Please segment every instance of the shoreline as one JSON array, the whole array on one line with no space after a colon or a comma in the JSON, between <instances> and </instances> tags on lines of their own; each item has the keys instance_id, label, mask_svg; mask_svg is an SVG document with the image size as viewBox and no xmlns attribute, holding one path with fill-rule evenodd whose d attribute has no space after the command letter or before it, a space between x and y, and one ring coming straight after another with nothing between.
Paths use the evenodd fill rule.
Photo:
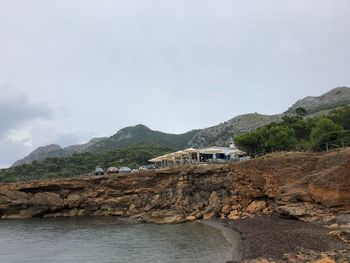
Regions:
<instances>
[{"instance_id":1,"label":"shoreline","mask_svg":"<svg viewBox=\"0 0 350 263\"><path fill-rule=\"evenodd\" d=\"M259 258L271 259L280 262L290 262L286 260L286 254L295 254L301 251L312 251L318 254L329 251L346 250L350 250L350 245L328 235L329 230L324 227L324 223L320 222L311 223L290 219L286 219L275 216L270 217L264 216L256 216L249 218L236 220L234 221L225 219L225 220L218 219L204 223L217 228L224 232L225 237L230 239L230 233L235 233L235 241L238 234L240 239L239 246L239 261L235 257L231 262L256 262L252 260Z\"/></svg>"},{"instance_id":2,"label":"shoreline","mask_svg":"<svg viewBox=\"0 0 350 263\"><path fill-rule=\"evenodd\" d=\"M247 263L266 262L298 262L289 259L297 258L301 255L306 258L320 259L327 256L349 260L349 261L338 261L341 262L349 262L350 260L350 243L345 243L336 238L329 235L330 230L325 227L326 222L320 221L311 223L293 219L282 218L275 215L269 217L260 215L237 220L219 219L220 218L194 221L196 223L205 225L220 231L229 244L229 248L225 255L226 263L234 263L243 262ZM158 224L144 222L128 217L102 216L102 217L111 219L111 225L117 218L118 224ZM336 223L349 223L350 219L350 215L346 214L336 218ZM58 217L61 218L84 218L82 217ZM99 217L101 216L86 216L85 218L89 218ZM56 218L35 218L43 220ZM316 260L307 260L307 262L313 262Z\"/></svg>"},{"instance_id":3,"label":"shoreline","mask_svg":"<svg viewBox=\"0 0 350 263\"><path fill-rule=\"evenodd\" d=\"M229 252L231 256L230 260L226 262L241 262L243 258L242 259L241 242L242 242L241 237L239 233L233 229L228 227L219 219L211 219L209 220L201 220L197 221L197 222L214 228L220 231L226 239L230 245L230 250Z\"/></svg>"}]
</instances>

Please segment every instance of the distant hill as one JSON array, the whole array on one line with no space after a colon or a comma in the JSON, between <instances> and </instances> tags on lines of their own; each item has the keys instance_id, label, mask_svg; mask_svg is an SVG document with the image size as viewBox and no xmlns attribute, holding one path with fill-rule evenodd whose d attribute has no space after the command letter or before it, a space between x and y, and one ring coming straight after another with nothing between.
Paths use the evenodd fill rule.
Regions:
<instances>
[{"instance_id":1,"label":"distant hill","mask_svg":"<svg viewBox=\"0 0 350 263\"><path fill-rule=\"evenodd\" d=\"M97 166L105 168L113 166L118 167L127 166L132 168L136 168L142 165L148 164L148 160L157 156L173 151L173 149L157 145L149 144L142 144L137 146L123 147L105 151L100 153L90 153L92 152L76 153L68 157L52 158L47 158L44 160L37 162L15 166L7 169L0 169L0 183L34 180L48 178L61 178L74 177L86 174L92 174Z\"/></svg>"},{"instance_id":2,"label":"distant hill","mask_svg":"<svg viewBox=\"0 0 350 263\"><path fill-rule=\"evenodd\" d=\"M177 150L189 147L204 147L214 145L222 146L229 145L233 137L237 135L253 131L258 128L271 123L280 121L284 114L294 114L296 109L300 107L306 109L308 114L312 115L320 113L327 113L327 111L346 105L350 103L350 88L346 87L338 87L318 97L307 97L298 101L294 104L284 113L276 115L264 115L256 113L241 115L215 126L203 129L193 130L183 134L171 134L153 130L141 124L135 126L123 128L110 137L98 138L91 139L87 144L68 146L70 147L62 148L58 145L51 145L40 147L32 152L26 157L14 163L15 166L31 162L35 160L39 161L49 157L56 157L58 158L71 156L76 153L100 153L125 147L130 147L145 144L152 144L164 147L168 149Z\"/></svg>"},{"instance_id":3,"label":"distant hill","mask_svg":"<svg viewBox=\"0 0 350 263\"><path fill-rule=\"evenodd\" d=\"M260 127L273 122L277 122L281 120L282 115L263 115L256 113L247 114L238 116L230 120L220 124L216 126L211 127L200 130L194 135L188 143L188 146L195 147L204 147L212 145L228 146L232 140L233 136L252 131Z\"/></svg>"},{"instance_id":4,"label":"distant hill","mask_svg":"<svg viewBox=\"0 0 350 263\"><path fill-rule=\"evenodd\" d=\"M46 146L42 146L36 149L27 156L24 158L15 162L12 166L16 166L24 164L28 164L34 161L39 161L43 160L47 158L59 158L66 157L70 156L75 153L82 153L86 151L86 149L99 142L105 139L105 137L100 137L102 138L95 138L91 139L88 143L79 145L74 145L63 148L56 144L51 144Z\"/></svg>"},{"instance_id":5,"label":"distant hill","mask_svg":"<svg viewBox=\"0 0 350 263\"><path fill-rule=\"evenodd\" d=\"M123 128L111 137L95 138L91 140L86 144L69 146L70 147L62 148L58 145L51 145L40 147L35 150L26 157L14 163L13 166L17 166L23 164L28 164L34 161L34 160L39 161L49 158L59 158L72 156L73 154L89 152L90 153L100 153L115 149L140 145L147 144L152 144L174 150L178 150L187 146L188 142L198 131L191 131L180 135L164 133L159 131L154 131L145 126L140 124L135 126Z\"/></svg>"},{"instance_id":6,"label":"distant hill","mask_svg":"<svg viewBox=\"0 0 350 263\"><path fill-rule=\"evenodd\" d=\"M187 146L188 142L198 131L194 130L183 134L170 134L152 130L144 125L139 124L139 125L124 128L120 130L112 136L92 145L85 150L91 152L102 152L104 151L122 147L128 147L137 145L142 144L154 144L170 148L176 150L182 149Z\"/></svg>"},{"instance_id":7,"label":"distant hill","mask_svg":"<svg viewBox=\"0 0 350 263\"><path fill-rule=\"evenodd\" d=\"M332 109L350 104L350 87L338 87L320 96L314 97L310 96L303 99L299 100L286 111L286 113L294 113L297 108L302 108L306 109L309 114L313 114L318 112Z\"/></svg>"}]
</instances>

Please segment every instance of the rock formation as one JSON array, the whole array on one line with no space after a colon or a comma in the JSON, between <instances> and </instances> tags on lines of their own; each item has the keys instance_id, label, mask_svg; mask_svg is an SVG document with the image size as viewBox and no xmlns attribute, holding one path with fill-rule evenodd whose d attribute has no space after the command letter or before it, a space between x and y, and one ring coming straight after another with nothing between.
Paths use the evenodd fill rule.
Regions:
<instances>
[{"instance_id":1,"label":"rock formation","mask_svg":"<svg viewBox=\"0 0 350 263\"><path fill-rule=\"evenodd\" d=\"M350 149L325 153L278 153L241 163L201 165L108 176L47 180L0 185L0 218L54 217L62 216L105 215L134 217L148 222L161 223L173 223L218 217L236 219L254 214L268 214L277 213L282 216L309 221L314 221L320 218L331 219L334 214L349 212L350 206Z\"/></svg>"}]
</instances>

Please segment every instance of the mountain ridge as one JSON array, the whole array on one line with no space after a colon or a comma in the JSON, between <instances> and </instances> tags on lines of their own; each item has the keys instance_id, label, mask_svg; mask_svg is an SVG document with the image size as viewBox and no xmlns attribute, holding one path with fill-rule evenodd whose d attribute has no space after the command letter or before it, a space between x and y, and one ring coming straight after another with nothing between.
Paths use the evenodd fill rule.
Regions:
<instances>
[{"instance_id":1,"label":"mountain ridge","mask_svg":"<svg viewBox=\"0 0 350 263\"><path fill-rule=\"evenodd\" d=\"M251 113L240 115L214 126L202 129L197 129L181 134L172 134L153 130L142 124L126 127L109 137L93 138L88 143L79 145L74 145L62 148L58 145L52 144L45 146L41 146L24 158L15 162L13 166L39 161L49 157L67 157L77 153L89 152L94 153L98 153L113 149L138 145L148 143L168 147L174 150L179 150L188 147L204 147L212 145L228 146L231 143L233 136L252 131L258 128L271 123L280 121L285 114L293 114L297 108L304 108L308 114L312 114L336 108L350 103L350 88L346 87L337 87L319 96L309 96L299 100L295 103L284 113L273 115L266 115L255 113Z\"/></svg>"},{"instance_id":2,"label":"mountain ridge","mask_svg":"<svg viewBox=\"0 0 350 263\"><path fill-rule=\"evenodd\" d=\"M308 96L304 98L299 100L290 107L285 113L292 113L298 108L303 108L310 114L317 112L331 109L339 107L344 106L350 103L350 87L337 87L319 96Z\"/></svg>"},{"instance_id":3,"label":"mountain ridge","mask_svg":"<svg viewBox=\"0 0 350 263\"><path fill-rule=\"evenodd\" d=\"M57 144L50 144L45 146L41 146L37 148L28 155L22 159L16 161L12 166L12 167L30 163L34 161L39 161L43 160L47 158L57 158L66 157L71 155L75 153L81 153L85 151L87 147L99 142L101 140L105 139L105 137L100 137L98 138L94 138L90 139L87 143L83 144L72 145L64 148Z\"/></svg>"}]
</instances>

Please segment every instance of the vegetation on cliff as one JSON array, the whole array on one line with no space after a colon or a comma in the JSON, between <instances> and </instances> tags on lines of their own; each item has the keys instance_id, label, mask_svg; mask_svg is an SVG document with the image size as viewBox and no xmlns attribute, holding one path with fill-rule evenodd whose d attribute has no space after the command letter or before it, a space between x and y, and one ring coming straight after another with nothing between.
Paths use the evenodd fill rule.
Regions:
<instances>
[{"instance_id":1,"label":"vegetation on cliff","mask_svg":"<svg viewBox=\"0 0 350 263\"><path fill-rule=\"evenodd\" d=\"M283 117L281 122L268 124L250 133L240 135L235 137L235 141L239 147L245 150L251 154L258 153L269 152L277 150L324 150L332 148L342 147L350 144L350 106L348 106L332 111L328 116L307 117L303 117L299 115L287 115Z\"/></svg>"},{"instance_id":2,"label":"vegetation on cliff","mask_svg":"<svg viewBox=\"0 0 350 263\"><path fill-rule=\"evenodd\" d=\"M42 161L35 161L30 164L24 164L6 169L0 170L0 182L10 182L32 180L49 178L70 177L74 177L86 174L92 173L96 166L107 167L114 166L118 167L123 166L128 166L133 168L148 163L148 160L154 157L173 151L173 149L153 144L143 144L137 146L120 148L100 153L92 153L88 152L77 154L73 154L72 156L61 158L47 158Z\"/></svg>"}]
</instances>

